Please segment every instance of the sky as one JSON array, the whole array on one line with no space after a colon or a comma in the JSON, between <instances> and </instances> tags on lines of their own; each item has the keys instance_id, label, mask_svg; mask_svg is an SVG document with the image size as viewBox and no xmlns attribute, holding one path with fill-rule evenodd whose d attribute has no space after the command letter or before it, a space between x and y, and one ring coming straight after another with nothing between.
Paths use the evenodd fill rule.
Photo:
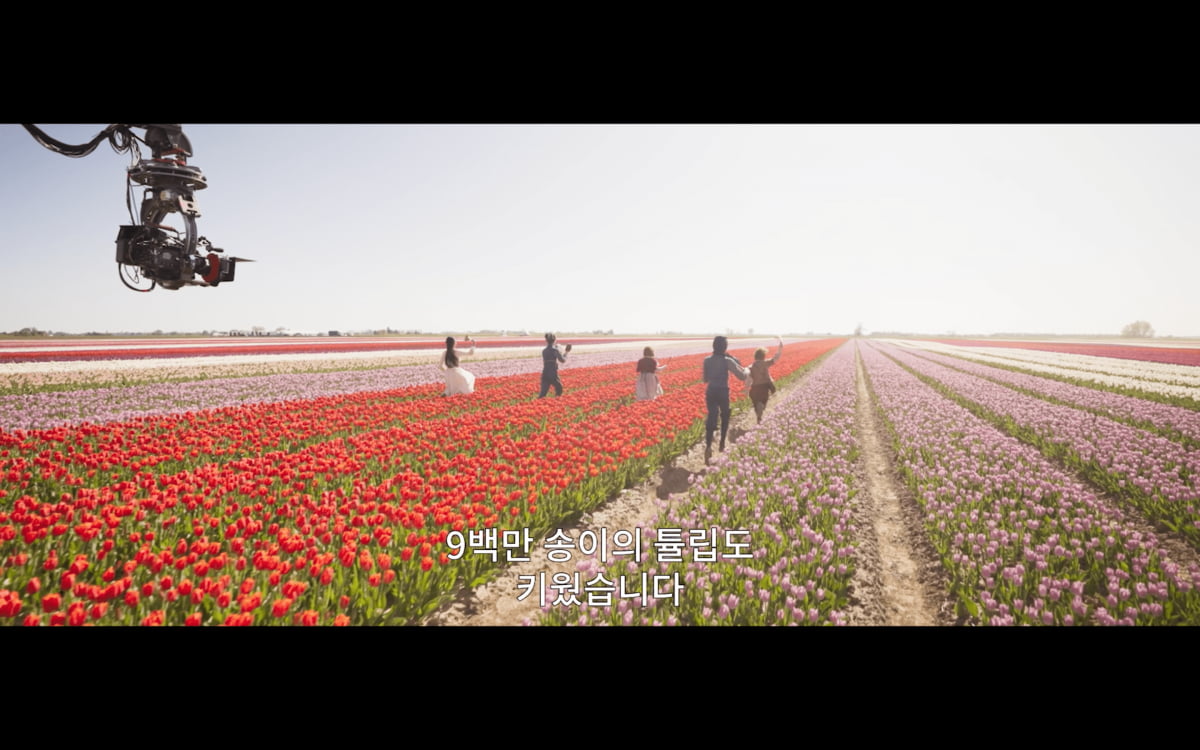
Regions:
<instances>
[{"instance_id":1,"label":"sky","mask_svg":"<svg viewBox=\"0 0 1200 750\"><path fill-rule=\"evenodd\" d=\"M197 193L199 232L228 253L257 261L239 266L233 283L140 294L125 289L118 277L114 243L119 225L128 224L125 171L131 158L103 144L87 157L72 159L42 148L20 124L0 125L0 237L9 276L0 299L0 331L189 331L264 328L304 332L384 329L460 332L490 330L799 334L869 332L977 335L1000 333L1117 334L1132 321L1147 320L1159 336L1200 336L1200 125L638 125L183 124L209 187ZM51 136L67 143L87 142L106 125L37 124Z\"/></svg>"}]
</instances>

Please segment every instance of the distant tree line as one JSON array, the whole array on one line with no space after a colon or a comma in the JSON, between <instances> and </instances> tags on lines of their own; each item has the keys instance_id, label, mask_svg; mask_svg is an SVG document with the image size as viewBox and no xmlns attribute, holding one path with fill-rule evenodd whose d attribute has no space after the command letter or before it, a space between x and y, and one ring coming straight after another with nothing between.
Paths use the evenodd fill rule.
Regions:
<instances>
[{"instance_id":1,"label":"distant tree line","mask_svg":"<svg viewBox=\"0 0 1200 750\"><path fill-rule=\"evenodd\" d=\"M1148 321L1138 320L1124 327L1121 334L1123 337L1144 338L1150 338L1154 337L1154 330Z\"/></svg>"}]
</instances>

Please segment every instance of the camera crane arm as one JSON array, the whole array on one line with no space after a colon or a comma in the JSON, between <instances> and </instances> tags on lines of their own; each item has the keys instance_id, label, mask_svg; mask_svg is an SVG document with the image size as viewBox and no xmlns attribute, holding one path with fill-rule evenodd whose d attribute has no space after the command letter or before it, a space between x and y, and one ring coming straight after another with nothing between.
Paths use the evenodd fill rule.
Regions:
<instances>
[{"instance_id":1,"label":"camera crane arm","mask_svg":"<svg viewBox=\"0 0 1200 750\"><path fill-rule=\"evenodd\" d=\"M112 124L87 143L75 145L59 142L32 124L24 124L27 131L45 148L73 158L88 156L106 139L115 151L131 153L131 163L127 171L127 203L131 224L120 227L116 243L116 258L122 283L136 291L149 292L157 285L174 290L186 285L216 286L223 281L233 281L236 262L251 260L220 255L223 251L198 235L195 220L201 215L193 193L208 186L200 169L187 163L192 154L191 145L180 124ZM133 217L132 198L134 183L145 186L138 218ZM185 229L181 232L162 223L170 213L179 212ZM141 158L139 142L149 147L152 153L151 158ZM145 129L145 137L139 137L132 132L132 128ZM201 255L197 246L202 246L209 251ZM149 282L148 288L140 288L143 279Z\"/></svg>"}]
</instances>

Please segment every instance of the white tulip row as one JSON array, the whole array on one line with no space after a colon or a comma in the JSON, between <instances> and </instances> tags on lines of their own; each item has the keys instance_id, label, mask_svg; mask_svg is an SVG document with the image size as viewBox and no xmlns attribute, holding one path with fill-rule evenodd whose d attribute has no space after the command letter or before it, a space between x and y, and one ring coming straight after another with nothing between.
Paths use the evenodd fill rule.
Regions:
<instances>
[{"instance_id":1,"label":"white tulip row","mask_svg":"<svg viewBox=\"0 0 1200 750\"><path fill-rule=\"evenodd\" d=\"M1100 385L1133 388L1173 396L1182 396L1200 400L1200 367L1091 356L997 347L965 347L930 341L895 340L890 342L905 347L949 354L984 363L1019 367L1030 371L1092 381Z\"/></svg>"}]
</instances>

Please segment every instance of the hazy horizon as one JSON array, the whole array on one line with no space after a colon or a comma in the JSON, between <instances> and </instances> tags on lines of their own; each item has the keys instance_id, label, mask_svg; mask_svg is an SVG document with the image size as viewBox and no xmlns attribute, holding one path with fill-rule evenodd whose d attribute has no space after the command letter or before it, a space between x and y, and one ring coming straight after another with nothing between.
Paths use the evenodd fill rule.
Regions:
<instances>
[{"instance_id":1,"label":"hazy horizon","mask_svg":"<svg viewBox=\"0 0 1200 750\"><path fill-rule=\"evenodd\" d=\"M72 160L41 147L19 124L0 127L2 221L0 231L12 280L0 306L0 331L137 332L251 329L480 331L485 330L682 332L700 336L753 329L755 334L885 332L917 334L1115 336L1132 321L1148 320L1159 337L1200 337L1199 246L1200 126L1183 125L183 125L210 187L198 192L199 232L228 253L258 261L239 266L234 283L137 295L120 284L113 256L117 226L130 222L125 203L125 156L103 144L87 157ZM69 143L85 143L105 125L41 125L50 136Z\"/></svg>"},{"instance_id":2,"label":"hazy horizon","mask_svg":"<svg viewBox=\"0 0 1200 750\"><path fill-rule=\"evenodd\" d=\"M309 331L285 329L281 332L273 330L254 333L250 328L186 331L54 331L43 329L33 336L10 332L0 332L0 337L7 339L44 337L161 336L221 337L236 332L250 338L307 337L329 337L329 331L336 331L339 337L439 337L447 335L464 335L541 338L543 331L500 331L488 329L463 330L457 329L406 331L379 329L340 330L336 329ZM984 333L962 332L880 331L864 330L861 335L867 337L981 338L1046 338L1113 339L1117 341L1151 342L1160 341L1200 341L1200 336L1181 336L1159 335L1140 337L1101 333L1081 334L1060 334L1041 332L1004 332ZM853 337L855 332L823 331L794 331L770 332L725 330L721 331L555 331L556 335L586 337L590 336L620 338L637 337L676 337L691 338L721 335L743 338L771 338L778 336L788 339L811 337Z\"/></svg>"}]
</instances>

